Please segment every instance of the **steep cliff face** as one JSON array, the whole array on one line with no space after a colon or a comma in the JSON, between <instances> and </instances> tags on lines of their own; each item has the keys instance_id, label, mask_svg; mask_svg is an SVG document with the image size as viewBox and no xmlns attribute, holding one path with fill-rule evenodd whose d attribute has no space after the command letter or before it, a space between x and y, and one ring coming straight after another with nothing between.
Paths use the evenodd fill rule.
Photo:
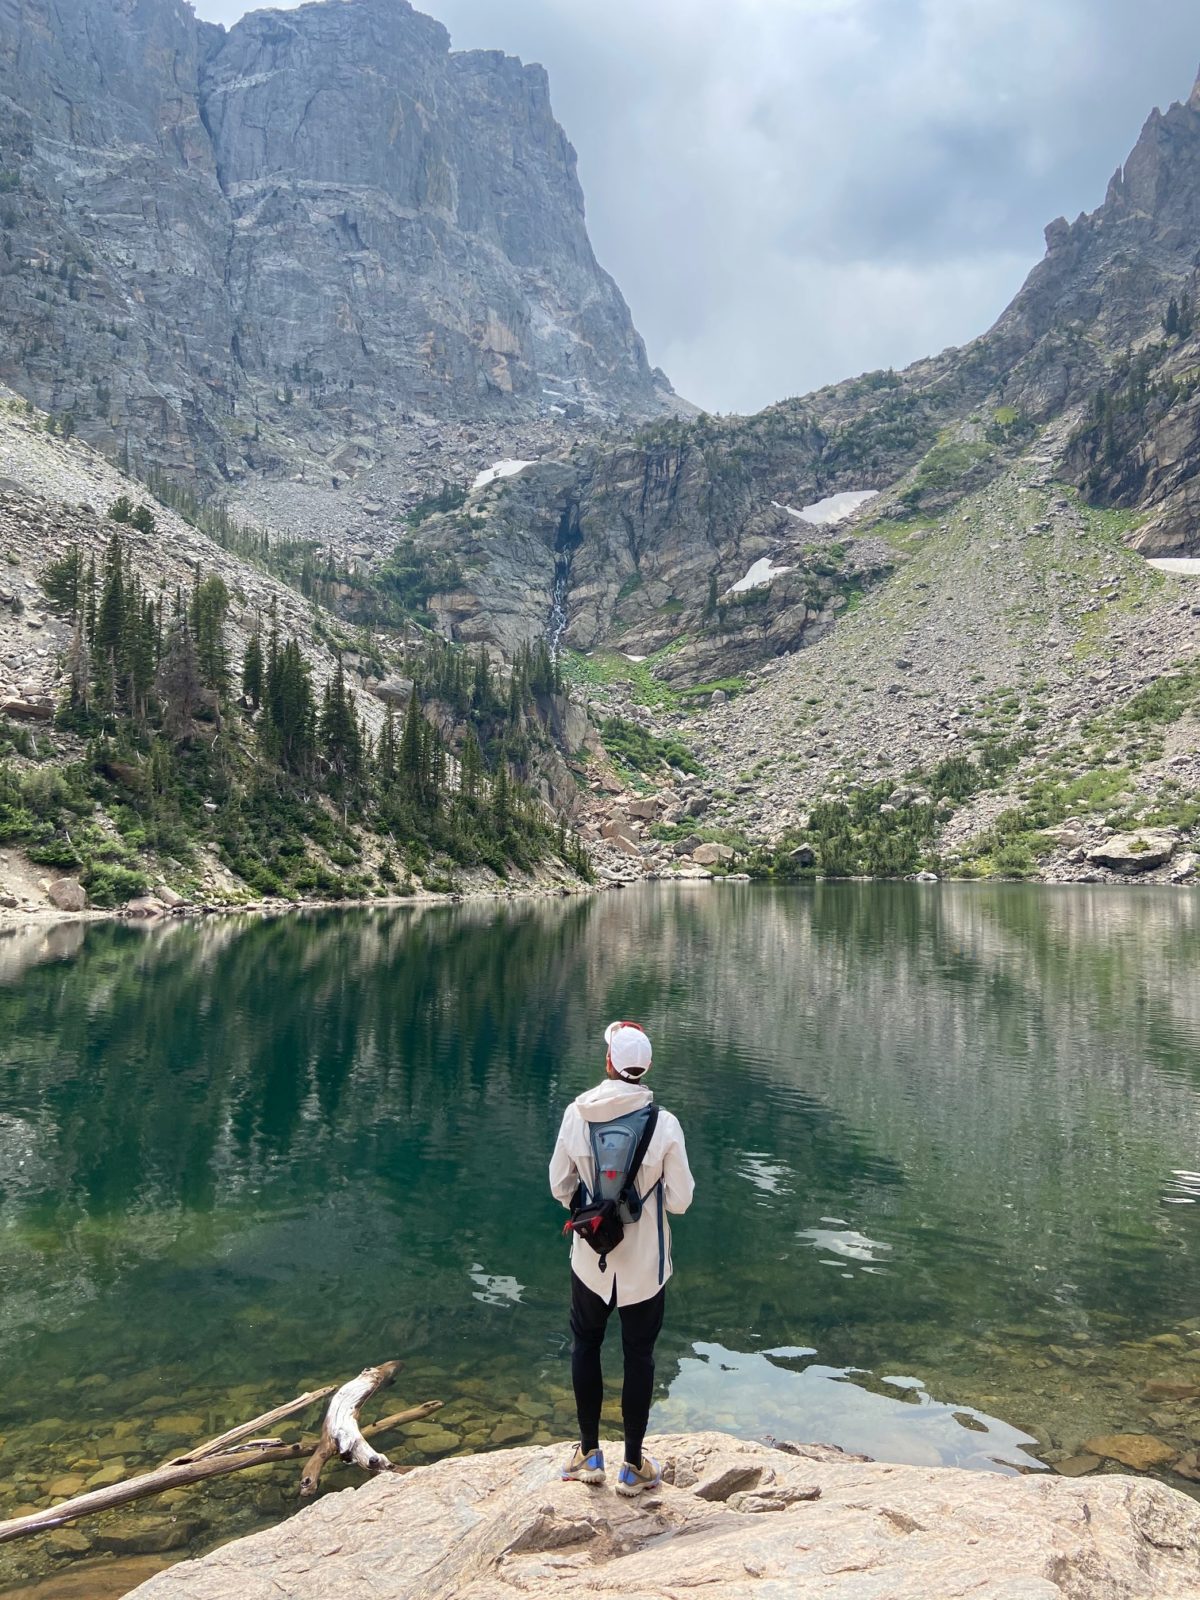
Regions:
<instances>
[{"instance_id":1,"label":"steep cliff face","mask_svg":"<svg viewBox=\"0 0 1200 1600\"><path fill-rule=\"evenodd\" d=\"M155 460L186 463L197 453L224 464L224 427L234 388L230 357L234 320L223 282L229 228L197 96L202 39L189 9L175 0L67 0L6 0L0 11L0 211L4 234L0 268L0 377L53 412L72 415L80 430L111 450L155 440Z\"/></svg>"},{"instance_id":2,"label":"steep cliff face","mask_svg":"<svg viewBox=\"0 0 1200 1600\"><path fill-rule=\"evenodd\" d=\"M637 662L650 659L660 676L685 685L740 671L764 659L800 648L827 633L852 592L878 581L890 567L890 550L878 538L844 543L762 493L774 472L794 486L814 481L798 462L790 475L764 451L753 456L731 452L718 425L709 436L683 429L679 440L578 449L568 460L538 464L505 481L483 485L459 512L429 519L418 532L422 548L454 561L462 578L455 590L433 597L432 609L442 631L464 642L489 642L509 655L522 642L546 633L576 652L615 651ZM742 587L754 569L776 573L771 582Z\"/></svg>"},{"instance_id":3,"label":"steep cliff face","mask_svg":"<svg viewBox=\"0 0 1200 1600\"><path fill-rule=\"evenodd\" d=\"M517 397L540 404L549 388L555 399L644 408L654 389L645 353L614 282L598 268L587 237L573 149L553 116L544 69L495 53L451 54L446 29L397 0L351 0L247 16L218 43L201 76L200 103L233 222L227 278L238 317L238 355L248 375L271 384L290 373L349 408L385 407L400 398L425 410L459 412Z\"/></svg>"},{"instance_id":4,"label":"steep cliff face","mask_svg":"<svg viewBox=\"0 0 1200 1600\"><path fill-rule=\"evenodd\" d=\"M168 468L235 474L279 464L309 443L353 443L363 460L386 453L389 426L412 411L449 418L579 411L646 416L661 410L665 399L616 285L597 265L588 240L573 150L552 114L545 72L496 53L451 54L447 31L400 0L355 0L249 15L228 32L198 22L179 0L5 0L0 7L0 165L5 243L0 265L0 378L73 423L94 442Z\"/></svg>"},{"instance_id":5,"label":"steep cliff face","mask_svg":"<svg viewBox=\"0 0 1200 1600\"><path fill-rule=\"evenodd\" d=\"M1112 176L1103 205L1072 223L1060 218L1046 229L1047 254L985 340L990 362L1005 375L1005 392L1038 419L1053 415L1084 395L1129 345L1158 336L1170 298L1194 286L1200 237L1200 82L1186 102L1152 112L1127 163Z\"/></svg>"}]
</instances>

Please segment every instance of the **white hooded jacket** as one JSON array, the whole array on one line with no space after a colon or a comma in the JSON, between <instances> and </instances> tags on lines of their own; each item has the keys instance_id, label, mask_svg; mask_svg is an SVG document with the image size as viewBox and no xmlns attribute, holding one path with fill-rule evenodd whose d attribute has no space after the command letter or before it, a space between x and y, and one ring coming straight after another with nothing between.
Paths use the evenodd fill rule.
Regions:
<instances>
[{"instance_id":1,"label":"white hooded jacket","mask_svg":"<svg viewBox=\"0 0 1200 1600\"><path fill-rule=\"evenodd\" d=\"M571 1269L585 1285L609 1303L615 1286L618 1306L635 1304L653 1297L672 1274L670 1229L666 1216L683 1214L691 1203L694 1187L681 1126L674 1115L662 1109L635 1184L644 1206L638 1222L626 1225L621 1243L608 1253L606 1271L600 1272L600 1256L577 1235L572 1242ZM581 1180L591 1190L595 1180L589 1123L605 1122L645 1107L653 1101L653 1093L641 1085L617 1079L608 1079L578 1097L566 1110L550 1164L548 1181L556 1199L569 1208Z\"/></svg>"}]
</instances>

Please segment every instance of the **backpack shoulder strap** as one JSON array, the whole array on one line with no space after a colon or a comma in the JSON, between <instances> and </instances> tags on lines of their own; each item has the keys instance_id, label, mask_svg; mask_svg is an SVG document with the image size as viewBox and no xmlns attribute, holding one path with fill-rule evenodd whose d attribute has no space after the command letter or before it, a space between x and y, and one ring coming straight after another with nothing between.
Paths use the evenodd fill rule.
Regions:
<instances>
[{"instance_id":1,"label":"backpack shoulder strap","mask_svg":"<svg viewBox=\"0 0 1200 1600\"><path fill-rule=\"evenodd\" d=\"M652 1103L649 1108L649 1113L630 1165L622 1192L622 1197L626 1196L633 1188L638 1174L648 1149L658 1121L659 1109L657 1105Z\"/></svg>"}]
</instances>

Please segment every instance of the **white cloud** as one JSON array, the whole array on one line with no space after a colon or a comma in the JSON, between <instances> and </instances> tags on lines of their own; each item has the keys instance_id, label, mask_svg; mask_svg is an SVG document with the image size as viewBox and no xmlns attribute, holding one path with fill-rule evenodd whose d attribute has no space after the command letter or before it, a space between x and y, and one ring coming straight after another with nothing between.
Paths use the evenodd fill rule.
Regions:
<instances>
[{"instance_id":1,"label":"white cloud","mask_svg":"<svg viewBox=\"0 0 1200 1600\"><path fill-rule=\"evenodd\" d=\"M427 0L460 47L500 48L547 65L556 112L579 152L593 244L628 299L651 352L682 392L712 409L750 409L867 368L899 364L978 334L995 318L1039 255L1044 223L1095 206L1153 104L1187 96L1200 46L1193 0L1009 0L530 0ZM234 0L197 0L201 15L229 22L240 8Z\"/></svg>"}]
</instances>

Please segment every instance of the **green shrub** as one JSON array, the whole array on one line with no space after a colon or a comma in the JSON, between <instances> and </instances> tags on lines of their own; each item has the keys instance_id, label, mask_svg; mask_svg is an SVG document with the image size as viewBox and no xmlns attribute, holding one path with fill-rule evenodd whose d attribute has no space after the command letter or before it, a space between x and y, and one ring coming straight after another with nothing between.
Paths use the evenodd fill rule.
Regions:
<instances>
[{"instance_id":1,"label":"green shrub","mask_svg":"<svg viewBox=\"0 0 1200 1600\"><path fill-rule=\"evenodd\" d=\"M82 881L93 905L103 908L115 907L147 892L150 883L145 874L110 862L95 862L84 874Z\"/></svg>"},{"instance_id":2,"label":"green shrub","mask_svg":"<svg viewBox=\"0 0 1200 1600\"><path fill-rule=\"evenodd\" d=\"M23 807L0 807L0 844L16 843L28 838L37 831L37 819Z\"/></svg>"},{"instance_id":3,"label":"green shrub","mask_svg":"<svg viewBox=\"0 0 1200 1600\"><path fill-rule=\"evenodd\" d=\"M694 756L678 739L656 737L640 726L616 717L610 717L601 724L601 732L606 748L612 756L634 770L650 774L659 770L664 763L688 773L697 774L701 769Z\"/></svg>"},{"instance_id":4,"label":"green shrub","mask_svg":"<svg viewBox=\"0 0 1200 1600\"><path fill-rule=\"evenodd\" d=\"M1200 676L1188 671L1173 675L1161 677L1131 699L1121 714L1121 720L1150 724L1167 724L1176 722L1190 709L1197 704Z\"/></svg>"},{"instance_id":5,"label":"green shrub","mask_svg":"<svg viewBox=\"0 0 1200 1600\"><path fill-rule=\"evenodd\" d=\"M82 865L78 853L67 839L55 838L43 844L31 846L27 853L31 862L49 867L74 869Z\"/></svg>"}]
</instances>

